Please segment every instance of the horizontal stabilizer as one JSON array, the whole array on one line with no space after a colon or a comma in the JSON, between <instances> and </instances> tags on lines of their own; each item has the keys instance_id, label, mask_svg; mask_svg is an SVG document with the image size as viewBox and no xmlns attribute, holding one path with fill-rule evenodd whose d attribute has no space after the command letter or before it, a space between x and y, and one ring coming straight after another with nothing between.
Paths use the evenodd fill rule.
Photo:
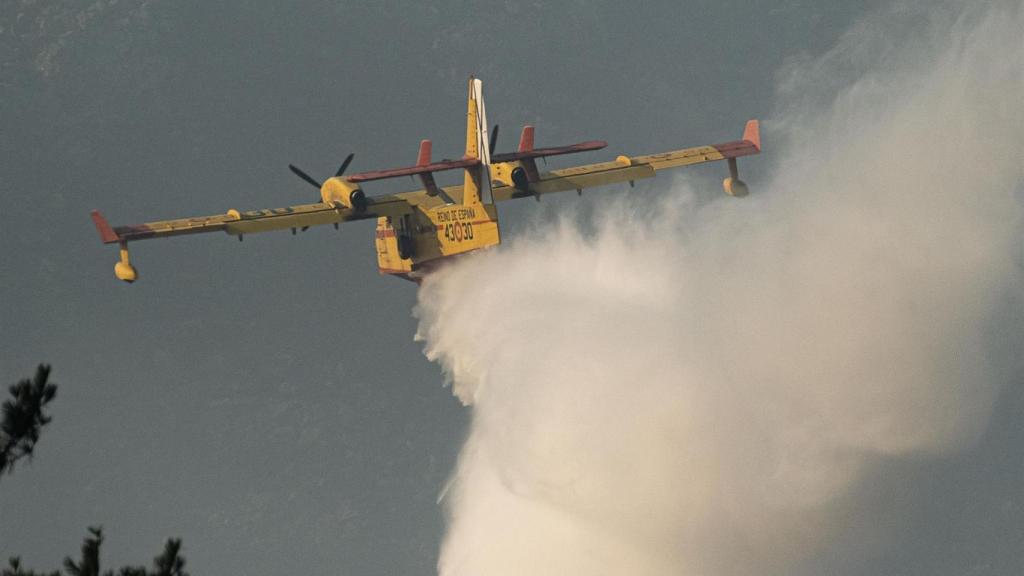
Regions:
<instances>
[{"instance_id":1,"label":"horizontal stabilizer","mask_svg":"<svg viewBox=\"0 0 1024 576\"><path fill-rule=\"evenodd\" d=\"M510 153L496 154L492 154L491 159L492 163L510 162L530 158L539 158L543 157L577 153L602 149L607 146L607 142L603 141L588 141L566 146L543 148L532 148ZM532 131L530 135L532 138Z\"/></svg>"},{"instance_id":2,"label":"horizontal stabilizer","mask_svg":"<svg viewBox=\"0 0 1024 576\"><path fill-rule=\"evenodd\" d=\"M348 180L355 183L428 173L471 167L482 163L478 158L467 158L458 160L448 160L421 165L402 168L389 169L359 173L347 177Z\"/></svg>"}]
</instances>

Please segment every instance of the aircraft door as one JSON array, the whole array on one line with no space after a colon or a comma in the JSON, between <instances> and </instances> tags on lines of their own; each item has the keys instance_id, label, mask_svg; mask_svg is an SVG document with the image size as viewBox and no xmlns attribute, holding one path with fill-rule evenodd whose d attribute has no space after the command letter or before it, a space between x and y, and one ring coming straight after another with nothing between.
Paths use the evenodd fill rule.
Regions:
<instances>
[{"instance_id":1,"label":"aircraft door","mask_svg":"<svg viewBox=\"0 0 1024 576\"><path fill-rule=\"evenodd\" d=\"M408 259L413 257L415 253L415 241L413 235L413 228L410 215L406 214L395 221L395 232L399 255L403 259Z\"/></svg>"}]
</instances>

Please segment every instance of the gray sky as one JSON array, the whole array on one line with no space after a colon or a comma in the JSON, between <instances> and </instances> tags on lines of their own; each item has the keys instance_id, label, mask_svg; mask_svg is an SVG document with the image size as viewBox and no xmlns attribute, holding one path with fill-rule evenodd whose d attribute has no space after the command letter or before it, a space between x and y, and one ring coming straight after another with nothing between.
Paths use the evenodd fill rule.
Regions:
<instances>
[{"instance_id":1,"label":"gray sky","mask_svg":"<svg viewBox=\"0 0 1024 576\"><path fill-rule=\"evenodd\" d=\"M319 178L330 174L347 152L357 153L352 171L411 164L419 138L433 138L437 156L459 152L465 79L471 72L484 80L490 121L503 125L499 148L510 148L521 123L536 123L538 145L605 138L610 150L591 160L733 139L746 120L776 110L776 79L782 65L828 50L857 18L882 2L644 2L641 8L613 1L450 3L223 2L140 0L76 1L7 2L0 6L0 233L4 253L0 292L0 372L8 383L31 374L38 362L52 363L60 392L35 460L0 482L0 559L17 553L35 569L56 568L64 554L75 553L88 525L104 525L106 566L148 562L168 536L182 537L193 574L433 574L444 525L436 499L454 463L469 417L413 341L415 286L376 273L371 224L249 236L243 244L221 234L136 243L131 254L142 278L133 286L122 285L111 274L117 251L100 244L87 212L99 207L114 224L310 202L317 193L286 170L291 161ZM1024 398L1019 385L1003 391L987 435L971 450L945 459L900 462L859 486L877 506L850 510L850 536L801 566L805 573L962 573L967 566L988 566L981 573L1006 574L1024 564L1024 435L1019 424ZM505 238L527 232L529 223L580 203L587 211L612 192L500 207ZM900 524L900 546L873 541L869 534L878 522ZM744 165L752 188L771 162L768 154ZM716 167L694 171L709 182L722 176ZM403 189L408 181L373 189Z\"/></svg>"}]
</instances>

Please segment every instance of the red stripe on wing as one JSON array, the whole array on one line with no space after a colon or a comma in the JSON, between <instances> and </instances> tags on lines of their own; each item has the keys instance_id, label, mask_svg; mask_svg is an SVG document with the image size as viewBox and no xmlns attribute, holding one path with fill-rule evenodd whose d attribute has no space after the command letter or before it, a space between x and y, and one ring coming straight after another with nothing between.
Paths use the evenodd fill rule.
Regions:
<instances>
[{"instance_id":1,"label":"red stripe on wing","mask_svg":"<svg viewBox=\"0 0 1024 576\"><path fill-rule=\"evenodd\" d=\"M719 144L712 145L712 147L719 151L725 158L735 158L743 156L759 154L760 150L754 143L744 140L740 141L735 141Z\"/></svg>"},{"instance_id":2,"label":"red stripe on wing","mask_svg":"<svg viewBox=\"0 0 1024 576\"><path fill-rule=\"evenodd\" d=\"M448 160L417 166L408 167L365 172L351 175L347 177L348 180L355 183L376 180L400 177L461 168L466 168L479 165L482 162L476 158L467 158L458 160Z\"/></svg>"},{"instance_id":3,"label":"red stripe on wing","mask_svg":"<svg viewBox=\"0 0 1024 576\"><path fill-rule=\"evenodd\" d=\"M533 149L501 154L496 154L491 156L491 163L508 162L530 158L535 158L558 155L577 153L602 149L607 146L607 142L603 141L588 141L566 146Z\"/></svg>"}]
</instances>

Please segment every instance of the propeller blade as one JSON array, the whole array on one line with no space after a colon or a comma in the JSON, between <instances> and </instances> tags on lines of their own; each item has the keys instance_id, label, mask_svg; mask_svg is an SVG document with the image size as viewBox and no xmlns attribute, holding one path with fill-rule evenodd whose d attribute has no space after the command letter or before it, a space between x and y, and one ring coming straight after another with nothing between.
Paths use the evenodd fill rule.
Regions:
<instances>
[{"instance_id":1,"label":"propeller blade","mask_svg":"<svg viewBox=\"0 0 1024 576\"><path fill-rule=\"evenodd\" d=\"M491 133L489 145L489 150L491 154L494 154L499 130L499 125L495 124Z\"/></svg>"},{"instance_id":2,"label":"propeller blade","mask_svg":"<svg viewBox=\"0 0 1024 576\"><path fill-rule=\"evenodd\" d=\"M307 182L319 190L323 186L302 170L291 164L289 164L289 168L294 174Z\"/></svg>"},{"instance_id":3,"label":"propeller blade","mask_svg":"<svg viewBox=\"0 0 1024 576\"><path fill-rule=\"evenodd\" d=\"M334 177L341 177L346 170L354 157L354 153L350 153L345 159L337 171Z\"/></svg>"}]
</instances>

